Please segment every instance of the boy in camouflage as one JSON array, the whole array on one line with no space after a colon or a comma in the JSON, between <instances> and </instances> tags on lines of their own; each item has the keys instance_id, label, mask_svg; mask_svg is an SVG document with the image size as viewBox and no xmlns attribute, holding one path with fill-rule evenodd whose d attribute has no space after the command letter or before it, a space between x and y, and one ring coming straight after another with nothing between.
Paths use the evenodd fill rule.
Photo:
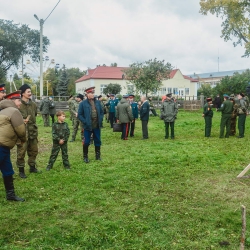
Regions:
<instances>
[{"instance_id":1,"label":"boy in camouflage","mask_svg":"<svg viewBox=\"0 0 250 250\"><path fill-rule=\"evenodd\" d=\"M67 143L70 133L70 131L67 123L63 121L66 119L65 114L63 111L58 111L56 114L58 121L53 124L52 129L52 133L53 145L50 158L48 165L46 169L48 171L52 168L60 150L61 148L62 154L62 158L65 169L70 169L70 165L68 159L68 152Z\"/></svg>"}]
</instances>

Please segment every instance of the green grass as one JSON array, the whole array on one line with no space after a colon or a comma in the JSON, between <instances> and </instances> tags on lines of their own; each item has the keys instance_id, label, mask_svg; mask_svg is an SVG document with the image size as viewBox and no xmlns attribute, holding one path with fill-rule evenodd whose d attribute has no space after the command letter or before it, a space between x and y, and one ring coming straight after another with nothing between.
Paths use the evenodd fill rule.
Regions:
<instances>
[{"instance_id":1,"label":"green grass","mask_svg":"<svg viewBox=\"0 0 250 250\"><path fill-rule=\"evenodd\" d=\"M76 142L69 144L69 158L72 170L68 171L63 168L60 153L52 171L45 171L51 148L51 128L43 128L41 117L38 117L39 131L39 154L37 158L38 168L44 171L40 174L29 174L26 166L27 179L20 179L16 172L15 181L16 193L27 200L22 203L5 201L4 186L0 185L1 226L0 235L0 249L52 249L56 250L81 249L202 249L239 249L241 229L241 203L249 208L250 179L236 179L237 175L250 163L249 150L250 129L249 116L246 123L246 137L242 139L231 137L227 139L219 139L219 130L220 114L216 112L213 120L212 137L208 139L204 138L204 121L200 112L188 112L180 111L176 123L176 140L164 140L164 124L157 116L149 119L149 140L141 140L141 129L140 122L136 121L136 130L135 137L126 141L120 141L120 133L113 133L106 122L102 131L102 162L94 161L94 146L90 146L90 164L84 164L82 158L82 148L79 133ZM250 235L248 226L247 237L247 248L250 249ZM222 248L219 243L227 240L231 245ZM13 166L15 163L15 149L12 153Z\"/></svg>"}]
</instances>

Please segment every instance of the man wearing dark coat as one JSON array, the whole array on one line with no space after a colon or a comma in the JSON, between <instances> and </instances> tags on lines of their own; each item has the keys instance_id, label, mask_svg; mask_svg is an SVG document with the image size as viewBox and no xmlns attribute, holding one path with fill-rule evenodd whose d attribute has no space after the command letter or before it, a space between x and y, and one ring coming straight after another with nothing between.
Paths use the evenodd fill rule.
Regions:
<instances>
[{"instance_id":1,"label":"man wearing dark coat","mask_svg":"<svg viewBox=\"0 0 250 250\"><path fill-rule=\"evenodd\" d=\"M96 160L101 160L101 155L100 151L101 143L101 128L103 117L103 110L100 101L96 100L94 97L94 91L95 87L91 87L85 90L87 98L79 104L78 117L81 122L82 122L84 131L83 152L84 163L89 163L88 154L88 148L90 144L91 136L93 134L94 143L95 147Z\"/></svg>"},{"instance_id":2,"label":"man wearing dark coat","mask_svg":"<svg viewBox=\"0 0 250 250\"><path fill-rule=\"evenodd\" d=\"M147 139L148 139L148 126L149 116L150 106L148 101L145 96L142 96L141 99L140 115L140 119L142 124L142 136L143 134L142 140Z\"/></svg>"},{"instance_id":3,"label":"man wearing dark coat","mask_svg":"<svg viewBox=\"0 0 250 250\"><path fill-rule=\"evenodd\" d=\"M215 106L217 109L221 107L221 104L222 102L219 94L218 93L214 100Z\"/></svg>"}]
</instances>

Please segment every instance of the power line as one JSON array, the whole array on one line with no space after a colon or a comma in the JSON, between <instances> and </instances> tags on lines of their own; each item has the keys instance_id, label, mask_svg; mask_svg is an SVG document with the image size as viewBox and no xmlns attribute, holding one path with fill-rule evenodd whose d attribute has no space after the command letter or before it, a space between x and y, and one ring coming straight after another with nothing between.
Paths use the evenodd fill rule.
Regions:
<instances>
[{"instance_id":1,"label":"power line","mask_svg":"<svg viewBox=\"0 0 250 250\"><path fill-rule=\"evenodd\" d=\"M44 21L45 22L49 17L57 6L59 4L60 0L59 0L55 7L54 7L50 13Z\"/></svg>"}]
</instances>

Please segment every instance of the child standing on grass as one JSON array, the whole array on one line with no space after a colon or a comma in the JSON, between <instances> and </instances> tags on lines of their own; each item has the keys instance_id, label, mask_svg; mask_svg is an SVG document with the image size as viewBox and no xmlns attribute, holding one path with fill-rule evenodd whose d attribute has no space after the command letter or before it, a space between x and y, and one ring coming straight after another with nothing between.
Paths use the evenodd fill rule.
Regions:
<instances>
[{"instance_id":1,"label":"child standing on grass","mask_svg":"<svg viewBox=\"0 0 250 250\"><path fill-rule=\"evenodd\" d=\"M60 148L62 152L62 156L63 164L65 169L70 169L70 165L68 159L68 150L67 143L70 133L70 131L67 123L65 122L64 122L66 117L64 112L59 110L56 114L57 118L58 121L53 124L52 129L52 133L53 145L50 158L48 165L46 169L48 171L52 168L60 150Z\"/></svg>"}]
</instances>

